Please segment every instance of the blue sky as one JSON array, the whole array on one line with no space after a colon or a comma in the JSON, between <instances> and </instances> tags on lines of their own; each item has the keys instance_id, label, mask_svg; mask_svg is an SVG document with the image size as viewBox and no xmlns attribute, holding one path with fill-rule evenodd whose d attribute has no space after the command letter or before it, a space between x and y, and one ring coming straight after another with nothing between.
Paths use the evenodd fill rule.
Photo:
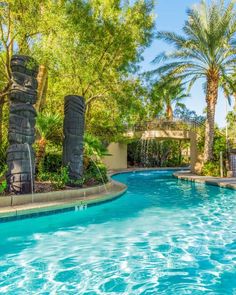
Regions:
<instances>
[{"instance_id":1,"label":"blue sky","mask_svg":"<svg viewBox=\"0 0 236 295\"><path fill-rule=\"evenodd\" d=\"M156 19L156 29L159 30L174 31L180 33L186 19L186 9L194 4L200 2L196 0L159 0L155 7ZM189 109L194 110L201 115L206 105L205 102L205 97L204 93L202 89L202 84L199 80L194 86L191 92L191 96L183 101ZM149 48L145 51L143 56L144 60L142 64L144 70L150 70L154 66L150 63L158 53L164 51L171 51L171 46L159 40L155 40ZM226 101L222 93L220 91L216 111L216 120L217 124L221 127L225 127L226 105Z\"/></svg>"}]
</instances>

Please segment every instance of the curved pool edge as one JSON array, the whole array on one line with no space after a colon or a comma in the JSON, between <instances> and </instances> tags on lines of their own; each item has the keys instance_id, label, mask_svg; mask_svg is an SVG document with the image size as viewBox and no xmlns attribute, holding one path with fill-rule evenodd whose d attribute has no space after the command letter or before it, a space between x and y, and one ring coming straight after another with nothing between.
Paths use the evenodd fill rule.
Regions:
<instances>
[{"instance_id":1,"label":"curved pool edge","mask_svg":"<svg viewBox=\"0 0 236 295\"><path fill-rule=\"evenodd\" d=\"M236 177L232 178L210 177L212 176L199 176L190 172L179 172L181 171L173 173L173 176L180 180L192 182L203 183L203 184L216 186L233 190L236 190Z\"/></svg>"},{"instance_id":2,"label":"curved pool edge","mask_svg":"<svg viewBox=\"0 0 236 295\"><path fill-rule=\"evenodd\" d=\"M116 175L123 174L143 172L166 171L174 172L175 171L189 171L189 167L164 167L162 168L158 167L156 168L130 168L117 170L113 170L109 171L109 176L111 177Z\"/></svg>"},{"instance_id":3,"label":"curved pool edge","mask_svg":"<svg viewBox=\"0 0 236 295\"><path fill-rule=\"evenodd\" d=\"M27 194L29 195L12 196L0 197L0 222L12 221L13 220L40 216L60 213L68 211L78 210L82 210L84 207L98 205L103 203L112 201L122 196L128 189L124 183L112 179L112 176L123 174L154 171L168 171L173 172L173 176L183 180L203 182L209 184L216 185L236 190L236 179L234 177L235 185L227 183L220 183L212 178L202 179L205 177L198 177L188 172L190 168L184 167L168 167L164 168L131 168L113 171L109 171L109 182L105 185L107 186L101 185L83 189L74 189L61 191L57 191L45 193L38 193L33 195ZM107 187L108 192L105 191Z\"/></svg>"},{"instance_id":4,"label":"curved pool edge","mask_svg":"<svg viewBox=\"0 0 236 295\"><path fill-rule=\"evenodd\" d=\"M112 179L109 176L109 182L105 185L97 186L90 188L59 191L47 193L41 193L33 196L38 200L32 203L32 195L11 196L7 197L0 197L0 223L2 222L13 221L18 219L22 219L66 212L66 211L83 210L84 208L112 201L122 196L127 190L127 186L124 184ZM6 198L11 198L11 202L13 197L14 197L15 203L11 203ZM7 203L7 207L3 205Z\"/></svg>"}]
</instances>

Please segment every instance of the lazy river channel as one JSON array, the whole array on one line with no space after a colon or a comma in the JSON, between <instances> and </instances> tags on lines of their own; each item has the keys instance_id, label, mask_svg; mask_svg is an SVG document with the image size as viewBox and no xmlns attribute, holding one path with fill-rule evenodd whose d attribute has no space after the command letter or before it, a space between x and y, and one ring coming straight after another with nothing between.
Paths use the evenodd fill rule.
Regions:
<instances>
[{"instance_id":1,"label":"lazy river channel","mask_svg":"<svg viewBox=\"0 0 236 295\"><path fill-rule=\"evenodd\" d=\"M28 219L0 223L0 294L81 294L85 295L106 294L121 294L136 295L165 294L170 295L197 294L236 294L236 191L222 188L178 180L173 177L171 171L153 171L149 172L126 173L113 176L114 179L127 184L129 190L121 197L113 201L81 211L75 211Z\"/></svg>"}]
</instances>

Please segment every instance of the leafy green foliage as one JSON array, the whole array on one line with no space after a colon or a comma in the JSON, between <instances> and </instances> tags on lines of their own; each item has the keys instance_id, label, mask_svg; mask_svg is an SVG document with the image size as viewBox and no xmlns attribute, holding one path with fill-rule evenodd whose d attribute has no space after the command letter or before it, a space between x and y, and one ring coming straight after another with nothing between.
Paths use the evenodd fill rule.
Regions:
<instances>
[{"instance_id":1,"label":"leafy green foliage","mask_svg":"<svg viewBox=\"0 0 236 295\"><path fill-rule=\"evenodd\" d=\"M181 79L177 78L173 75L170 74L162 77L152 85L150 96L150 100L149 104L153 114L153 118L164 111L164 115L166 119L171 120L173 119L173 107L178 106L182 100L188 96L185 90L185 87Z\"/></svg>"},{"instance_id":2,"label":"leafy green foliage","mask_svg":"<svg viewBox=\"0 0 236 295\"><path fill-rule=\"evenodd\" d=\"M51 112L42 112L44 113L40 113L37 115L36 128L37 132L39 133L40 137L50 141L55 142L62 141L63 134L62 130L63 126L63 118L60 114Z\"/></svg>"},{"instance_id":3,"label":"leafy green foliage","mask_svg":"<svg viewBox=\"0 0 236 295\"><path fill-rule=\"evenodd\" d=\"M51 180L55 188L60 189L64 188L65 186L69 181L68 168L66 167L61 167L58 172L59 173L54 173L52 176Z\"/></svg>"},{"instance_id":4,"label":"leafy green foliage","mask_svg":"<svg viewBox=\"0 0 236 295\"><path fill-rule=\"evenodd\" d=\"M5 191L7 187L7 183L6 180L2 180L4 181L0 181L0 194L4 193L4 191Z\"/></svg>"},{"instance_id":5,"label":"leafy green foliage","mask_svg":"<svg viewBox=\"0 0 236 295\"><path fill-rule=\"evenodd\" d=\"M229 142L232 146L234 149L236 146L236 127L235 129L236 123L236 115L235 108L233 111L229 112L227 116L228 132L228 138Z\"/></svg>"},{"instance_id":6,"label":"leafy green foliage","mask_svg":"<svg viewBox=\"0 0 236 295\"><path fill-rule=\"evenodd\" d=\"M188 164L189 160L187 155L186 155L188 147L189 147L189 143L182 140L181 141L171 140L150 140L146 141L134 141L128 145L128 161L130 165L145 167L170 167L183 166ZM185 155L183 154L183 150L185 150Z\"/></svg>"},{"instance_id":7,"label":"leafy green foliage","mask_svg":"<svg viewBox=\"0 0 236 295\"><path fill-rule=\"evenodd\" d=\"M167 56L164 54L155 58L157 62L165 60L173 60L173 62L168 63L158 68L155 72L162 73L174 73L178 76L186 78L189 77L191 80L190 87L198 79L201 77L206 78L212 70L216 70L220 76L228 81L228 74L231 73L234 66L236 49L235 49L233 41L236 29L236 14L234 8L234 2L231 1L226 5L225 1L212 1L208 6L207 2L202 0L199 5L195 5L194 7L187 10L188 19L183 28L183 36L170 32L159 32L157 37L171 44L175 47L175 51Z\"/></svg>"},{"instance_id":8,"label":"leafy green foliage","mask_svg":"<svg viewBox=\"0 0 236 295\"><path fill-rule=\"evenodd\" d=\"M88 166L83 176L83 183L87 185L102 184L106 183L108 180L107 174L107 170L105 166L102 162L96 161L90 161Z\"/></svg>"},{"instance_id":9,"label":"leafy green foliage","mask_svg":"<svg viewBox=\"0 0 236 295\"><path fill-rule=\"evenodd\" d=\"M100 184L107 181L107 170L103 163L101 162L101 158L106 155L108 155L107 150L98 138L86 132L84 140L84 170L83 177L72 183L77 186L83 186ZM39 166L37 176L37 180L42 181L50 181L56 189L61 189L65 187L69 182L71 182L68 176L68 170L66 167L62 167L62 151L61 147L52 142L47 145L46 153L43 160Z\"/></svg>"},{"instance_id":10,"label":"leafy green foliage","mask_svg":"<svg viewBox=\"0 0 236 295\"><path fill-rule=\"evenodd\" d=\"M220 157L220 152L223 152L223 156L225 160L227 156L227 148L225 132L224 134L217 126L215 129L215 136L213 144L213 162L215 161L219 163ZM198 144L198 149L200 153L203 152L205 137L204 132L202 129L200 135L199 133Z\"/></svg>"},{"instance_id":11,"label":"leafy green foliage","mask_svg":"<svg viewBox=\"0 0 236 295\"><path fill-rule=\"evenodd\" d=\"M44 171L46 171L57 172L60 167L62 167L62 153L60 152L47 152L45 156L43 162L43 167Z\"/></svg>"},{"instance_id":12,"label":"leafy green foliage","mask_svg":"<svg viewBox=\"0 0 236 295\"><path fill-rule=\"evenodd\" d=\"M105 156L109 155L107 150L105 146L100 140L99 138L92 135L88 133L85 133L84 140L84 154L89 158L93 157L97 159L100 159Z\"/></svg>"},{"instance_id":13,"label":"leafy green foliage","mask_svg":"<svg viewBox=\"0 0 236 295\"><path fill-rule=\"evenodd\" d=\"M204 163L201 173L202 175L209 176L220 176L220 154L222 151L223 161L223 172L225 176L226 174L226 170L228 154L226 140L225 134L218 128L216 126L215 130L215 134L213 146L213 160L208 162ZM204 150L203 149L205 137L204 139L204 136L202 131L202 136L199 138L198 143L198 148L199 152Z\"/></svg>"},{"instance_id":14,"label":"leafy green foliage","mask_svg":"<svg viewBox=\"0 0 236 295\"><path fill-rule=\"evenodd\" d=\"M5 165L1 167L0 174L0 194L4 193L5 189L6 191L7 185L5 178L5 174L7 170L7 166Z\"/></svg>"},{"instance_id":15,"label":"leafy green foliage","mask_svg":"<svg viewBox=\"0 0 236 295\"><path fill-rule=\"evenodd\" d=\"M37 176L37 179L40 181L50 181L53 185L55 189L63 189L69 181L68 168L66 167L60 167L56 172L42 171L40 170Z\"/></svg>"},{"instance_id":16,"label":"leafy green foliage","mask_svg":"<svg viewBox=\"0 0 236 295\"><path fill-rule=\"evenodd\" d=\"M122 133L122 126L125 120L131 122L139 118L139 110L144 108L141 101L144 93L142 84L134 74L138 67L138 63L141 59L141 55L144 49L150 44L154 22L152 14L153 0L144 1L136 0L131 3L118 0L112 1L89 1L75 0L62 5L58 4L58 9L55 16L55 24L53 20L55 10L51 9L52 16L50 26L54 30L49 34L44 34L33 43L32 51L39 61L47 65L49 69L49 80L47 98L47 105L51 110L55 109L63 113L63 97L70 93L84 96L86 101L86 120L87 130L91 133L98 136L108 134L107 137L113 138L117 136L117 129Z\"/></svg>"},{"instance_id":17,"label":"leafy green foliage","mask_svg":"<svg viewBox=\"0 0 236 295\"><path fill-rule=\"evenodd\" d=\"M145 0L123 1L119 0L109 1L86 1L80 0L66 1L38 0L34 1L28 0L6 0L0 7L0 46L0 103L3 102L6 107L4 111L4 120L0 121L0 147L2 139L2 131L7 125L8 120L6 115L8 107L7 96L11 83L10 59L13 54L25 54L34 57L40 66L44 66L47 70L48 78L47 89L43 91L46 98L43 104L43 112L39 114L36 127L38 143L40 143L39 153L37 166L43 158L48 144L53 143L60 145L62 140L63 97L68 94L75 94L84 96L86 101L86 128L89 133L104 139L108 142L122 138L125 126L134 124L146 115L144 101L147 94L146 89L136 75L141 59L141 54L150 43L153 35L154 19L152 12L154 4L152 0ZM6 146L4 144L1 159L5 159ZM40 142L42 138L46 140Z\"/></svg>"},{"instance_id":18,"label":"leafy green foliage","mask_svg":"<svg viewBox=\"0 0 236 295\"><path fill-rule=\"evenodd\" d=\"M220 176L220 167L219 162L211 161L212 162L208 162L204 163L204 164L202 168L201 174L205 176L209 176L218 177Z\"/></svg>"}]
</instances>

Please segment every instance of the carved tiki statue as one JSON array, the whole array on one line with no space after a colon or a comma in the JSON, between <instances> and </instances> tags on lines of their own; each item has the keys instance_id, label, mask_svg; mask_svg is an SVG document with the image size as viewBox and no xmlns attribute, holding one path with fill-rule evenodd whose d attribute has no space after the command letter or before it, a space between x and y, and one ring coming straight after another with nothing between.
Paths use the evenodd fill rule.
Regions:
<instances>
[{"instance_id":1,"label":"carved tiki statue","mask_svg":"<svg viewBox=\"0 0 236 295\"><path fill-rule=\"evenodd\" d=\"M11 60L12 84L9 96L10 102L9 129L8 135L9 145L7 152L7 166L8 164L7 179L8 191L17 194L32 193L34 185L34 173L35 169L34 164L34 153L32 148L35 138L35 130L36 112L33 106L37 99L37 80L36 80L38 68L34 60L28 56L14 55Z\"/></svg>"},{"instance_id":2,"label":"carved tiki statue","mask_svg":"<svg viewBox=\"0 0 236 295\"><path fill-rule=\"evenodd\" d=\"M80 96L70 95L65 97L64 110L64 124L63 128L64 132L63 153L63 165L68 167L69 171L70 185L71 185L81 178L83 173L83 147L84 125L85 125L84 120L85 107L84 98Z\"/></svg>"}]
</instances>

